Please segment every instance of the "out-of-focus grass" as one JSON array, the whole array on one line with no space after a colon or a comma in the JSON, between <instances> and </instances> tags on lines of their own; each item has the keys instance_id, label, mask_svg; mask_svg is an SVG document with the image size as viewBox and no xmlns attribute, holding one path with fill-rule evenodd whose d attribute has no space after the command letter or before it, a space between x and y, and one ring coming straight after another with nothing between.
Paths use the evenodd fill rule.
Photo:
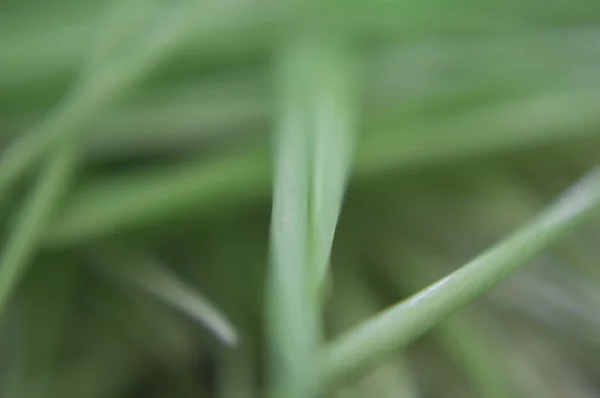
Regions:
<instances>
[{"instance_id":1,"label":"out-of-focus grass","mask_svg":"<svg viewBox=\"0 0 600 398\"><path fill-rule=\"evenodd\" d=\"M259 0L97 1L7 1L0 5L0 236L0 396L12 397L284 397L353 396L593 397L599 392L600 363L592 354L598 347L600 283L595 267L598 226L594 214L599 202L598 176L593 171L599 147L600 55L594 42L600 28L600 5L590 0L479 2L294 1L280 4Z\"/></svg>"}]
</instances>

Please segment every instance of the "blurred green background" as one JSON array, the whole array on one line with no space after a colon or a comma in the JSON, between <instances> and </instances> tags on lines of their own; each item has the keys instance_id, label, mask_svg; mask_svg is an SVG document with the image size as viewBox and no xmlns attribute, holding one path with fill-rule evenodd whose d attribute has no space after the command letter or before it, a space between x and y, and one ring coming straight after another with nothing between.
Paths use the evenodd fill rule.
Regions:
<instances>
[{"instance_id":1,"label":"blurred green background","mask_svg":"<svg viewBox=\"0 0 600 398\"><path fill-rule=\"evenodd\" d=\"M600 145L600 2L590 0L460 1L160 0L3 0L0 5L0 236L0 396L9 398L374 397L590 398L600 395L600 319L599 222L586 212L586 225L560 234L559 243L533 250L521 270L474 301L449 317L431 315L433 328L415 329L406 342L384 347L380 358L341 383L330 383L321 370L320 349L340 335L455 270L523 226L595 166ZM374 343L370 340L356 348L368 352Z\"/></svg>"}]
</instances>

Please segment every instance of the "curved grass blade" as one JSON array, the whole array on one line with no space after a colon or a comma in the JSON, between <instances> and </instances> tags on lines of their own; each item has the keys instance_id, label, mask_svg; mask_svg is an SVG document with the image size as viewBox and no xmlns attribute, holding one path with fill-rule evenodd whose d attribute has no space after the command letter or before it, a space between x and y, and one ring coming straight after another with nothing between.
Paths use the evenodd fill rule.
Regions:
<instances>
[{"instance_id":1,"label":"curved grass blade","mask_svg":"<svg viewBox=\"0 0 600 398\"><path fill-rule=\"evenodd\" d=\"M322 369L327 380L334 383L341 382L344 378L373 367L385 360L392 352L403 347L447 317L452 313L477 297L525 264L536 255L592 216L600 204L600 170L595 169L569 190L536 218L502 242L494 246L458 270L403 302L399 303L384 311L358 327L346 333L333 342L325 351L322 358Z\"/></svg>"},{"instance_id":2,"label":"curved grass blade","mask_svg":"<svg viewBox=\"0 0 600 398\"><path fill-rule=\"evenodd\" d=\"M106 259L102 265L104 270L112 275L135 285L176 309L186 314L203 325L209 330L225 345L232 346L238 344L238 333L230 322L220 310L206 298L183 282L171 271L149 256L139 253L122 253L120 257Z\"/></svg>"}]
</instances>

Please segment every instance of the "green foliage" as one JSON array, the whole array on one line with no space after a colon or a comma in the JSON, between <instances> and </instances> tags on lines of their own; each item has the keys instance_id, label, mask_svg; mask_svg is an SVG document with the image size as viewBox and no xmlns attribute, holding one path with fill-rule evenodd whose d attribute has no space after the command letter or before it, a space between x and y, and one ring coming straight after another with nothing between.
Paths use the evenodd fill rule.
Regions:
<instances>
[{"instance_id":1,"label":"green foliage","mask_svg":"<svg viewBox=\"0 0 600 398\"><path fill-rule=\"evenodd\" d=\"M595 42L600 6L594 1L423 2L307 1L273 3L259 0L89 1L6 1L0 8L0 232L0 395L10 397L274 397L363 396L592 397L600 368L590 352L598 346L599 275L594 266L597 231L594 215L600 201L600 178L594 170L598 147L600 80Z\"/></svg>"}]
</instances>

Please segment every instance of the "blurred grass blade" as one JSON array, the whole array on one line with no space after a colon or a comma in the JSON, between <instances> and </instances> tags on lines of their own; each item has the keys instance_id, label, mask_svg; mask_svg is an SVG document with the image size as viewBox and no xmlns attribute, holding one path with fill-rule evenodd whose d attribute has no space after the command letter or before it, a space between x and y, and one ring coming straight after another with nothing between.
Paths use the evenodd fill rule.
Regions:
<instances>
[{"instance_id":1,"label":"blurred grass blade","mask_svg":"<svg viewBox=\"0 0 600 398\"><path fill-rule=\"evenodd\" d=\"M366 178L382 172L430 164L444 160L478 156L564 140L595 136L594 129L600 122L600 117L593 105L600 97L600 93L572 89L564 92L546 94L459 114L441 121L437 119L412 127L387 127L383 130L370 130L362 134L357 150L355 173L357 178ZM244 154L237 152L213 160L193 161L155 172L136 172L103 181L92 181L75 194L68 206L59 216L48 232L48 242L61 247L77 241L105 236L110 232L160 219L170 214L193 210L213 213L215 205L240 203L259 197L266 197L270 180L268 162L262 149L253 149ZM552 113L554 118L547 118L548 112Z\"/></svg>"},{"instance_id":2,"label":"blurred grass blade","mask_svg":"<svg viewBox=\"0 0 600 398\"><path fill-rule=\"evenodd\" d=\"M330 43L322 39L320 45L315 46L316 75L311 83L315 85L315 95L312 101L314 108L314 145L311 208L311 228L313 259L315 270L317 295L321 294L328 267L333 240L338 218L340 213L346 186L354 153L356 105L357 97L356 89L355 62L349 54L349 49L341 43L334 41Z\"/></svg>"},{"instance_id":3,"label":"blurred grass blade","mask_svg":"<svg viewBox=\"0 0 600 398\"><path fill-rule=\"evenodd\" d=\"M144 28L151 26L151 22L154 22L167 10L158 6L156 1L150 0L146 1L136 0L111 0L106 6L107 8L106 15L100 18L103 26L100 30L103 32L95 42L83 68L86 74L92 76L96 73L101 73L103 67L112 61L124 55L124 49L131 45L131 41L135 42L141 40ZM107 30L105 26L111 27Z\"/></svg>"},{"instance_id":4,"label":"blurred grass blade","mask_svg":"<svg viewBox=\"0 0 600 398\"><path fill-rule=\"evenodd\" d=\"M433 164L442 160L463 158L475 155L479 156L524 148L529 148L548 143L570 140L580 137L597 137L596 127L600 122L600 116L592 105L600 95L600 91L594 86L586 87L571 87L528 95L522 98L474 108L444 117L435 117L430 120L400 127L395 125L385 126L369 134L363 134L357 158L357 172L361 175L369 175L390 169ZM548 118L548 114L552 114L553 118Z\"/></svg>"},{"instance_id":5,"label":"blurred grass blade","mask_svg":"<svg viewBox=\"0 0 600 398\"><path fill-rule=\"evenodd\" d=\"M314 398L318 391L317 376L314 366L317 355L320 336L320 314L318 302L314 296L314 274L311 266L309 232L309 210L311 170L314 134L309 102L314 99L314 49L308 41L300 39L289 41L279 54L276 66L278 76L279 112L276 123L275 168L270 243L271 254L267 300L268 315L267 328L269 334L271 383L275 386L271 393L273 397Z\"/></svg>"},{"instance_id":6,"label":"blurred grass blade","mask_svg":"<svg viewBox=\"0 0 600 398\"><path fill-rule=\"evenodd\" d=\"M435 335L445 353L460 369L479 397L486 398L504 398L515 397L505 377L505 372L502 373L501 358L494 356L490 344L478 332L465 316L455 315L436 327Z\"/></svg>"},{"instance_id":7,"label":"blurred grass blade","mask_svg":"<svg viewBox=\"0 0 600 398\"><path fill-rule=\"evenodd\" d=\"M348 256L344 256L345 261L339 263L344 265L344 269L337 273L335 280L336 289L333 300L333 306L330 318L335 332L341 332L355 326L377 312L378 302L369 287L365 285L363 278L354 267L355 260ZM350 385L338 392L337 396L343 396L346 391L356 391L362 396L371 396L381 398L391 398L395 397L410 398L417 398L421 395L413 370L407 357L403 353L399 353L392 360L369 375L354 382Z\"/></svg>"},{"instance_id":8,"label":"blurred grass blade","mask_svg":"<svg viewBox=\"0 0 600 398\"><path fill-rule=\"evenodd\" d=\"M6 196L8 188L33 166L53 143L64 138L73 137L80 133L103 109L108 104L131 89L138 81L143 79L149 70L187 35L195 23L194 18L197 14L199 5L192 1L186 1L163 13L161 20L157 25L148 29L151 34L143 35L123 56L111 60L91 75L85 75L85 79L68 95L48 117L27 134L18 137L5 151L0 159L0 200Z\"/></svg>"},{"instance_id":9,"label":"blurred grass blade","mask_svg":"<svg viewBox=\"0 0 600 398\"><path fill-rule=\"evenodd\" d=\"M171 271L163 266L156 260L147 255L140 253L123 253L122 256L108 259L101 264L105 270L113 275L132 283L166 303L191 317L202 324L209 330L223 343L230 346L237 345L239 337L237 332L225 315L206 298L183 282Z\"/></svg>"},{"instance_id":10,"label":"blurred grass blade","mask_svg":"<svg viewBox=\"0 0 600 398\"><path fill-rule=\"evenodd\" d=\"M85 185L80 193L73 196L67 207L67 219L57 227L51 227L47 239L48 244L58 246L111 234L124 227L131 227L151 221L163 220L172 215L180 215L191 209L196 209L198 213L212 214L224 206L238 203L241 198L248 200L259 198L266 198L270 180L269 171L269 161L264 150L248 154L240 153L210 161L202 160L139 174L126 175L97 184Z\"/></svg>"},{"instance_id":11,"label":"blurred grass blade","mask_svg":"<svg viewBox=\"0 0 600 398\"><path fill-rule=\"evenodd\" d=\"M577 9L579 13L589 19L598 8L587 0L588 4L575 6L562 4L552 10L546 4L534 6L527 19L520 15L515 19L515 12L523 11L511 4L504 11L502 6L494 5L491 10L476 10L468 3L450 5L428 2L422 5L410 3L371 2L367 3L357 2L318 5L312 9L312 15L302 14L323 26L339 28L359 34L375 34L381 37L413 38L437 33L462 37L466 31L485 35L490 32L504 34L517 32L521 34L549 27L564 26L560 23L538 24L539 19L564 15ZM87 42L77 39L88 36L92 32L94 9L88 8L85 13L72 11L69 6L63 6L57 11L58 5L51 10L32 10L17 18L7 16L0 21L0 27L6 26L0 37L8 36L7 32L18 32L0 43L0 85L15 79L22 85L30 84L36 78L52 79L65 70L71 70L85 50ZM186 52L196 57L207 56L207 48L226 47L230 52L251 51L257 52L270 44L268 37L278 32L274 27L292 25L299 19L297 8L289 7L283 12L275 13L275 7L268 3L239 1L223 15L210 9L201 14L211 26L208 32L203 35L191 36L196 40L186 43ZM39 50L55 43L57 50L57 56ZM33 26L36 40L27 40ZM29 73L24 77L16 72L25 68ZM46 18L39 16L43 12L51 15ZM248 9L238 12L240 8L249 5ZM44 70L44 65L51 65L50 70ZM58 21L52 24L47 21L52 19ZM533 21L534 25L528 25L526 21ZM57 31L57 26L66 27ZM38 67L31 70L31 64ZM499 11L506 13L500 17ZM27 49L18 51L22 46ZM49 35L53 40L46 40Z\"/></svg>"},{"instance_id":12,"label":"blurred grass blade","mask_svg":"<svg viewBox=\"0 0 600 398\"><path fill-rule=\"evenodd\" d=\"M77 155L73 143L65 143L52 153L48 163L41 171L35 186L27 198L16 221L15 226L0 256L0 315L1 315L17 284L35 255L35 251L54 210L57 202L65 192Z\"/></svg>"},{"instance_id":13,"label":"blurred grass blade","mask_svg":"<svg viewBox=\"0 0 600 398\"><path fill-rule=\"evenodd\" d=\"M22 214L0 257L0 316L20 278L34 255L36 247L58 202L66 189L70 179L78 153L78 140L73 135L78 128L80 113L86 114L86 99L91 101L88 105L94 104L97 92L91 95L79 97L78 93L84 92L92 80L85 79L73 90L73 96L68 98L50 117L22 139L9 147L8 152L0 156L0 203L4 198L10 184L21 176L30 161L44 154L44 141L49 145L56 140L56 145L49 155L48 165L41 171L37 181L22 210Z\"/></svg>"},{"instance_id":14,"label":"blurred grass blade","mask_svg":"<svg viewBox=\"0 0 600 398\"><path fill-rule=\"evenodd\" d=\"M458 366L479 397L486 398L509 398L515 396L504 376L506 372L501 361L494 349L496 345L492 345L481 335L476 327L465 314L455 314L439 324L433 329L434 336L447 356ZM412 242L407 246L411 249L401 249L404 253L408 252L408 264L402 267L402 272L398 272L397 266L393 264L393 258L404 258L401 256L391 257L382 273L383 277L395 284L400 291L414 291L426 281L435 280L432 276L438 272L433 272L441 260L430 254L416 242ZM393 249L387 253L397 254L396 250Z\"/></svg>"},{"instance_id":15,"label":"blurred grass blade","mask_svg":"<svg viewBox=\"0 0 600 398\"><path fill-rule=\"evenodd\" d=\"M408 299L384 311L358 327L346 333L332 343L324 352L322 366L327 379L334 383L359 371L364 371L381 363L394 351L405 346L426 331L458 309L487 291L491 287L505 278L574 228L594 215L595 211L600 204L600 170L595 169L562 196L551 206L539 216L503 241L489 249L475 259L453 273Z\"/></svg>"}]
</instances>

